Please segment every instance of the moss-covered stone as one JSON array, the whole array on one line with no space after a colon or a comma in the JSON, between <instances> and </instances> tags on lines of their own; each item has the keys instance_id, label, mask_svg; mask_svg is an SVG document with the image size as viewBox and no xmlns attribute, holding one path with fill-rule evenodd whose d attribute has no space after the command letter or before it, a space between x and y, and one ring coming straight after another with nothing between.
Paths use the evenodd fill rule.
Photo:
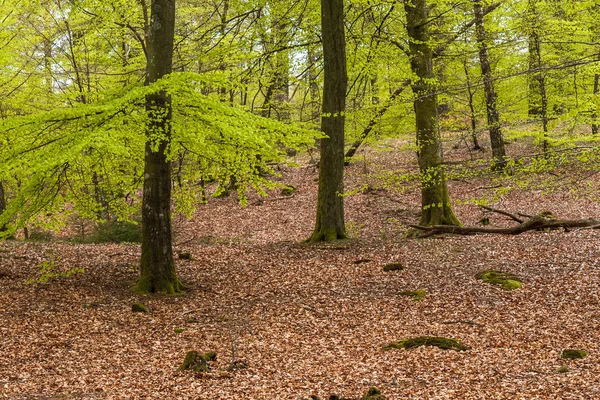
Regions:
<instances>
[{"instance_id":1,"label":"moss-covered stone","mask_svg":"<svg viewBox=\"0 0 600 400\"><path fill-rule=\"evenodd\" d=\"M582 359L588 356L588 352L584 350L570 349L564 349L562 352L561 357L564 359Z\"/></svg>"},{"instance_id":2,"label":"moss-covered stone","mask_svg":"<svg viewBox=\"0 0 600 400\"><path fill-rule=\"evenodd\" d=\"M182 328L174 328L174 333L178 333L177 334L184 332L184 329Z\"/></svg>"},{"instance_id":3,"label":"moss-covered stone","mask_svg":"<svg viewBox=\"0 0 600 400\"><path fill-rule=\"evenodd\" d=\"M371 387L367 392L360 400L386 400L386 397L382 394L380 390L375 387Z\"/></svg>"},{"instance_id":4,"label":"moss-covered stone","mask_svg":"<svg viewBox=\"0 0 600 400\"><path fill-rule=\"evenodd\" d=\"M148 307L143 304L144 303L137 303L133 303L131 308L132 312L141 312L145 313L149 312L149 311Z\"/></svg>"},{"instance_id":5,"label":"moss-covered stone","mask_svg":"<svg viewBox=\"0 0 600 400\"><path fill-rule=\"evenodd\" d=\"M423 289L418 289L416 290L399 292L398 295L403 296L410 297L415 301L419 301L423 299L427 294L427 291Z\"/></svg>"},{"instance_id":6,"label":"moss-covered stone","mask_svg":"<svg viewBox=\"0 0 600 400\"><path fill-rule=\"evenodd\" d=\"M488 283L499 286L506 290L514 290L522 287L522 281L517 277L511 273L492 270L485 270L487 271L482 271L477 274L476 278Z\"/></svg>"},{"instance_id":7,"label":"moss-covered stone","mask_svg":"<svg viewBox=\"0 0 600 400\"><path fill-rule=\"evenodd\" d=\"M282 188L280 194L283 196L291 196L296 192L297 188L291 185L287 185L286 187Z\"/></svg>"},{"instance_id":8,"label":"moss-covered stone","mask_svg":"<svg viewBox=\"0 0 600 400\"><path fill-rule=\"evenodd\" d=\"M190 370L196 372L210 372L210 367L208 364L209 361L216 361L216 353L213 351L211 351L201 354L196 351L188 351L184 359L183 363L179 366L178 370L181 371Z\"/></svg>"},{"instance_id":9,"label":"moss-covered stone","mask_svg":"<svg viewBox=\"0 0 600 400\"><path fill-rule=\"evenodd\" d=\"M434 346L444 350L451 350L462 351L470 349L455 339L442 337L424 336L408 338L394 343L391 343L384 347L384 350L397 349L407 349L425 346Z\"/></svg>"},{"instance_id":10,"label":"moss-covered stone","mask_svg":"<svg viewBox=\"0 0 600 400\"><path fill-rule=\"evenodd\" d=\"M564 365L560 367L559 367L557 371L559 373L565 373L569 372L569 368L565 365Z\"/></svg>"},{"instance_id":11,"label":"moss-covered stone","mask_svg":"<svg viewBox=\"0 0 600 400\"><path fill-rule=\"evenodd\" d=\"M183 251L178 253L178 258L181 260L187 260L191 261L193 259L191 253L188 251Z\"/></svg>"},{"instance_id":12,"label":"moss-covered stone","mask_svg":"<svg viewBox=\"0 0 600 400\"><path fill-rule=\"evenodd\" d=\"M399 271L404 269L404 267L402 264L398 263L389 263L385 265L384 264L383 271L386 272L395 271Z\"/></svg>"}]
</instances>

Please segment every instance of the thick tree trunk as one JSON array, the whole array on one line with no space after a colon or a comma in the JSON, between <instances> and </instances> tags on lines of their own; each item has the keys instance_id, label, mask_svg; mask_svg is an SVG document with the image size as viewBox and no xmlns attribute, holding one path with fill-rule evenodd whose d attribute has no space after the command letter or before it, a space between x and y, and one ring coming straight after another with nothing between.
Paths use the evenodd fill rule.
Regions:
<instances>
[{"instance_id":1,"label":"thick tree trunk","mask_svg":"<svg viewBox=\"0 0 600 400\"><path fill-rule=\"evenodd\" d=\"M309 241L328 241L347 238L344 220L343 187L344 159L344 147L345 99L348 82L346 64L346 50L344 26L344 0L321 0L322 37L324 61L324 86L321 125L322 130L328 137L321 140L318 195L316 225Z\"/></svg>"},{"instance_id":2,"label":"thick tree trunk","mask_svg":"<svg viewBox=\"0 0 600 400\"><path fill-rule=\"evenodd\" d=\"M433 83L435 79L432 63L432 50L429 44L430 37L428 29L428 12L425 0L405 0L405 7L407 18L407 29L410 40L411 70L418 78L413 83L412 87L416 98L414 104L416 119L416 134L419 165L422 183L422 213L420 225L460 225L454 213L451 206L443 165L442 147L437 114L437 96Z\"/></svg>"},{"instance_id":3,"label":"thick tree trunk","mask_svg":"<svg viewBox=\"0 0 600 400\"><path fill-rule=\"evenodd\" d=\"M495 169L504 169L506 162L506 156L503 137L500 126L499 113L497 107L497 96L495 91L493 77L491 68L486 40L486 33L484 23L484 15L481 0L473 0L474 13L476 24L476 34L479 51L479 57L480 65L483 77L486 102L487 115L491 146Z\"/></svg>"},{"instance_id":4,"label":"thick tree trunk","mask_svg":"<svg viewBox=\"0 0 600 400\"><path fill-rule=\"evenodd\" d=\"M144 185L142 209L142 242L140 271L141 275L136 287L139 291L154 293L176 293L182 291L182 286L176 275L172 247L171 220L170 204L171 200L171 164L166 155L171 135L171 99L164 91L146 96L146 109L148 114L147 133L147 140L145 148ZM153 0L151 7L151 23L148 44L147 76L146 83L151 84L172 71L172 62L175 16L175 0Z\"/></svg>"}]
</instances>

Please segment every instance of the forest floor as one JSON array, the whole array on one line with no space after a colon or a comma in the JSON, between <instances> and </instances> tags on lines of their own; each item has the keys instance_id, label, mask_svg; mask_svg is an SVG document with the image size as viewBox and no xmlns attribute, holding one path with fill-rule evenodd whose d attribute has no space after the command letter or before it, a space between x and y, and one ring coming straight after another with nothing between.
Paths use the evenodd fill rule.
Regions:
<instances>
[{"instance_id":1,"label":"forest floor","mask_svg":"<svg viewBox=\"0 0 600 400\"><path fill-rule=\"evenodd\" d=\"M331 393L358 400L371 387L377 387L389 399L600 399L600 244L598 230L535 231L516 236L482 235L403 239L407 224L419 222L419 190L412 184L365 189L366 172L378 177L395 168L414 169L413 157L372 150L348 169L348 190L361 189L346 197L346 217L352 240L334 244L302 244L313 229L317 186L315 167L284 168L280 182L297 187L293 196L250 197L247 208L239 207L234 196L211 200L196 211L192 220L175 217L176 253L190 251L193 260L177 260L178 274L191 290L179 297L141 297L131 291L140 252L139 244L74 244L64 240L37 242L19 240L0 242L0 399L308 399L314 395L326 400ZM519 189L500 194L488 178L468 178L449 181L456 212L464 225L475 225L486 215L493 226L507 226L513 223L499 214L486 213L467 200L488 196L496 209L533 214L549 210L561 218L600 218L600 203L565 189L549 193L536 189ZM457 351L428 347L384 351L388 343L423 334L459 339L469 350ZM177 370L188 350L217 351L217 361L211 363L211 372L203 374ZM510 272L523 280L521 289L507 291L476 279L477 272L492 269ZM52 260L57 269L84 268L84 272L43 284L26 283L39 277L41 265ZM561 359L563 349L583 349L590 354L582 360ZM427 296L418 302L398 292L425 288ZM150 308L150 313L132 313L131 305L141 300ZM403 264L404 270L384 272L382 267L391 262ZM572 171L565 178L584 181Z\"/></svg>"}]
</instances>

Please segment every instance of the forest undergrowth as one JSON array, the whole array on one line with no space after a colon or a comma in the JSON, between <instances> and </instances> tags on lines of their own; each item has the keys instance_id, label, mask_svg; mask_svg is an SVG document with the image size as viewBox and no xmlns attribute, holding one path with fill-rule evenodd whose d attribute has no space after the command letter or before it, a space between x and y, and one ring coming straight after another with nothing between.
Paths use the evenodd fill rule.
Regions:
<instances>
[{"instance_id":1,"label":"forest undergrowth","mask_svg":"<svg viewBox=\"0 0 600 400\"><path fill-rule=\"evenodd\" d=\"M138 296L130 289L138 274L139 244L74 244L63 234L46 241L11 240L0 243L0 399L326 399L335 392L340 398L358 399L374 386L388 399L587 399L600 398L600 249L597 229L535 231L517 235L438 236L425 239L404 239L408 225L418 222L420 194L415 182L398 180L401 171L415 171L414 153L385 151L386 144L358 153L347 172L346 222L350 240L332 244L304 244L313 227L317 189L315 166L299 158L300 168L282 168L280 182L294 187L293 192L274 191L268 198L250 197L246 208L239 207L235 197L212 198L189 219L176 215L174 225L178 275L189 290L182 297ZM512 222L503 215L483 210L476 203L480 200L497 209L534 215L547 211L561 218L600 218L600 205L592 195L599 190L593 174L570 167L551 171L547 179L566 183L549 192L538 186L510 185L511 177L499 181L491 176L454 177L448 181L457 216L464 225L509 226ZM464 348L389 346L414 337L455 338ZM206 371L178 371L189 350L216 352L216 360L206 362ZM504 286L480 280L485 271L498 271L523 284ZM465 145L448 152L447 161L469 158ZM585 358L568 360L569 350L584 350ZM144 303L150 312L132 312L132 303ZM507 147L513 154L521 151L517 144ZM436 343L433 339L421 339L420 344Z\"/></svg>"}]
</instances>

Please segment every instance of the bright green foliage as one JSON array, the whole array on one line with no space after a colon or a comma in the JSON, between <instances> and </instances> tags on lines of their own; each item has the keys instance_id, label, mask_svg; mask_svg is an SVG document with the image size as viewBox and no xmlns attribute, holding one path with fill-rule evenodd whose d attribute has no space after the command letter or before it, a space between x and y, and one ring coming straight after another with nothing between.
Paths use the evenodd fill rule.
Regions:
<instances>
[{"instance_id":1,"label":"bright green foliage","mask_svg":"<svg viewBox=\"0 0 600 400\"><path fill-rule=\"evenodd\" d=\"M39 266L40 267L39 276L35 279L30 279L25 282L29 285L38 283L39 284L46 284L52 281L60 279L67 278L75 274L81 274L85 272L83 268L77 267L72 268L65 270L61 269L55 262L55 260L51 255L47 260L43 261Z\"/></svg>"},{"instance_id":2,"label":"bright green foliage","mask_svg":"<svg viewBox=\"0 0 600 400\"><path fill-rule=\"evenodd\" d=\"M244 202L247 191L253 189L262 194L265 188L275 187L264 174L275 174L269 164L284 161L284 148L300 148L314 141L314 132L298 128L254 115L222 102L215 96L207 96L201 93L206 85L219 83L219 79L191 73L176 73L150 86L130 88L95 104L56 109L48 112L10 118L0 122L0 147L4 149L0 154L0 180L22 184L13 187L15 195L4 214L0 218L0 225L7 224L12 232L43 211L58 211L64 203L73 204L75 212L92 217L100 208L94 193L94 173L99 167L105 174L100 187L110 211L125 217L134 210L133 204L128 204L122 195L126 192L129 197L140 188L145 124L144 100L147 93L166 89L173 99L173 132L169 155L170 159L179 159L181 163L175 197L178 210L189 214L200 201L195 191L199 181L218 181L226 183L234 176L238 183L237 190L240 201Z\"/></svg>"}]
</instances>

